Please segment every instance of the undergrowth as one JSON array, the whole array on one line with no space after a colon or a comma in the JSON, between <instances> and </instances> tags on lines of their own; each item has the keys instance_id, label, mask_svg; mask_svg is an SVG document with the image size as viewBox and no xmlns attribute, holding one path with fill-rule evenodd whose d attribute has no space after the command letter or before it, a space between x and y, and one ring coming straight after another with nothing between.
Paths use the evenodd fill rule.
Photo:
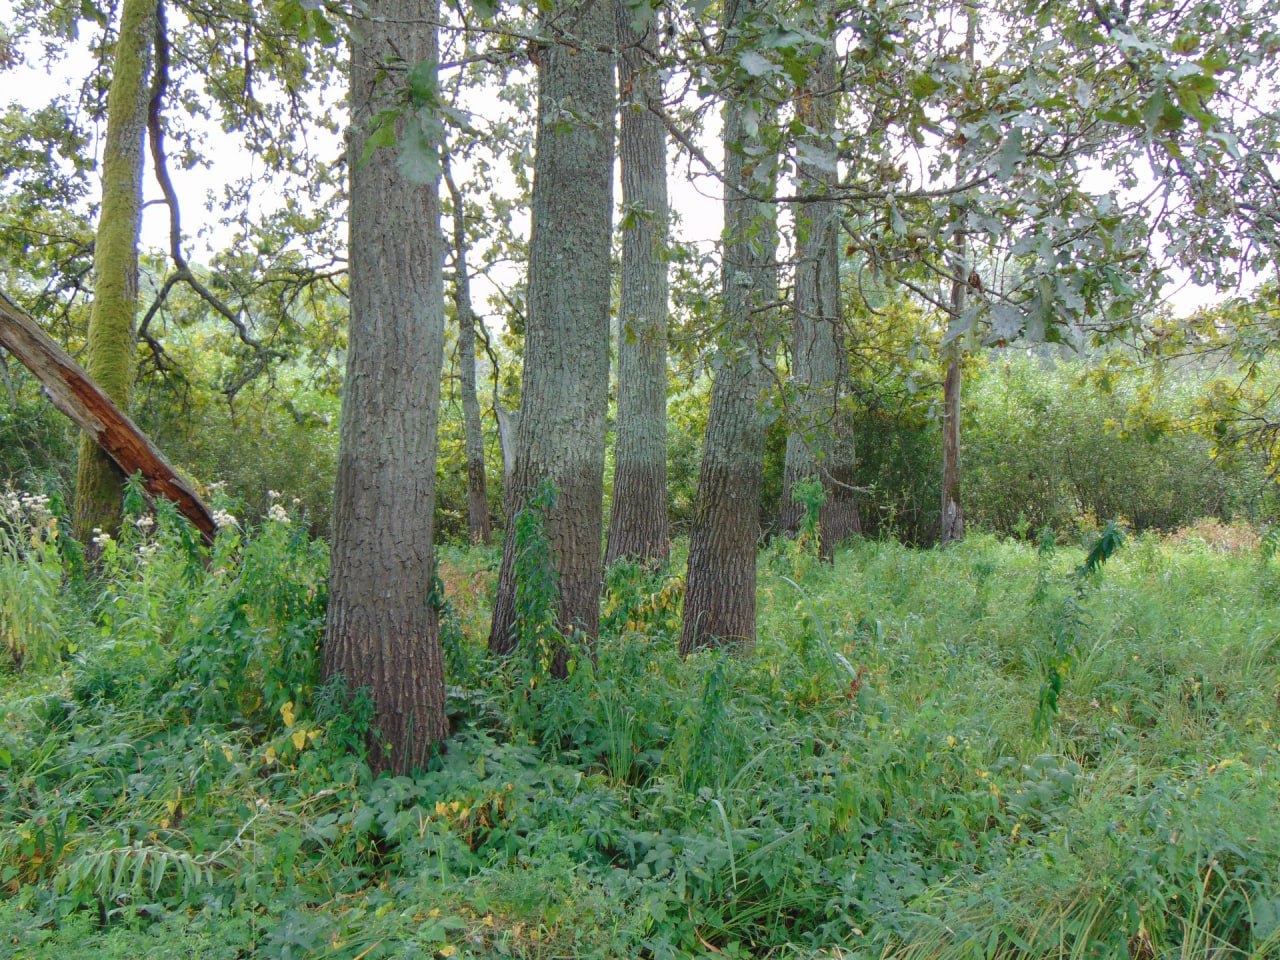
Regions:
<instances>
[{"instance_id":1,"label":"undergrowth","mask_svg":"<svg viewBox=\"0 0 1280 960\"><path fill-rule=\"evenodd\" d=\"M85 571L47 530L52 509L11 520L0 543L6 663L0 674L0 957L566 957L1115 958L1280 956L1280 770L1275 728L1280 678L1280 560L1261 548L1224 554L1199 541L1137 537L1088 575L1082 548L1044 550L978 536L942 552L860 541L826 565L782 543L760 563L760 645L749 660L709 651L682 661L675 652L684 584L676 571L620 565L609 571L597 657L576 656L565 680L549 678L544 619L528 618L523 666L490 661L482 632L497 565L493 550L442 550L440 596L454 733L445 752L420 776L372 779L361 755L370 707L359 691L317 686L326 554L280 511L256 529L227 525L205 553L176 516L135 511L97 573ZM16 626L14 591L54 576L19 614L46 632Z\"/></svg>"}]
</instances>

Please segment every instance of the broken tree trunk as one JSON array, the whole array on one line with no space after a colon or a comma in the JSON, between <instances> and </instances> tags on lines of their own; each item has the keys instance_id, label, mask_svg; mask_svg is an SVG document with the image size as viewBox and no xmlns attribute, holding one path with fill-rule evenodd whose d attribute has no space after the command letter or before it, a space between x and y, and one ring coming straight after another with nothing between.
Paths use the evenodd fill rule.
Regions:
<instances>
[{"instance_id":1,"label":"broken tree trunk","mask_svg":"<svg viewBox=\"0 0 1280 960\"><path fill-rule=\"evenodd\" d=\"M208 508L141 431L107 396L80 366L64 351L29 317L0 293L0 344L29 369L41 383L54 405L77 424L115 463L126 477L138 471L148 494L169 498L210 544L216 535L216 525Z\"/></svg>"}]
</instances>

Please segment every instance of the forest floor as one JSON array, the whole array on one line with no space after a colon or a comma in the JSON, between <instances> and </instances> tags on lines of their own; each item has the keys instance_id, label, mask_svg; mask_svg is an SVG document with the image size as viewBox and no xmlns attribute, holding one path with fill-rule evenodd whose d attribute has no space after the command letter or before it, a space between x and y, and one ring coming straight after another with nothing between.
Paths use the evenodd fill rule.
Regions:
<instances>
[{"instance_id":1,"label":"forest floor","mask_svg":"<svg viewBox=\"0 0 1280 960\"><path fill-rule=\"evenodd\" d=\"M361 697L316 684L324 597L324 547L283 524L221 537L210 564L200 563L172 521L124 538L97 579L66 574L68 558L33 546L0 565L0 633L23 666L0 669L0 957L37 958L425 957L1280 958L1280 563L1264 540L1213 524L1175 538L1137 537L1088 575L1082 546L1041 547L978 536L945 551L858 541L824 566L795 544L777 542L760 556L759 642L753 655L675 656L681 588L678 574L610 571L597 663L582 655L569 681L552 683L529 656L496 665L483 652L496 552L441 551L453 737L429 770L411 778L371 778L359 752L369 720Z\"/></svg>"}]
</instances>

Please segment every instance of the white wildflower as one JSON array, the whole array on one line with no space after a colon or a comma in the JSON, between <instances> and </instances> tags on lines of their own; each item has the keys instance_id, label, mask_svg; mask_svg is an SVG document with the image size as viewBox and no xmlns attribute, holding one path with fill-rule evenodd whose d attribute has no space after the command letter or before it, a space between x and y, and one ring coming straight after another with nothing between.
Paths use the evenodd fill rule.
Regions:
<instances>
[{"instance_id":1,"label":"white wildflower","mask_svg":"<svg viewBox=\"0 0 1280 960\"><path fill-rule=\"evenodd\" d=\"M272 503L268 511L268 516L270 520L283 524L287 524L291 523L291 519L287 511L283 505L278 503Z\"/></svg>"},{"instance_id":2,"label":"white wildflower","mask_svg":"<svg viewBox=\"0 0 1280 960\"><path fill-rule=\"evenodd\" d=\"M153 517L144 514L135 519L135 525L141 532L146 533L154 526L155 522Z\"/></svg>"},{"instance_id":3,"label":"white wildflower","mask_svg":"<svg viewBox=\"0 0 1280 960\"><path fill-rule=\"evenodd\" d=\"M94 527L93 532L92 543L103 548L108 544L112 542L112 538L110 534L98 527Z\"/></svg>"},{"instance_id":4,"label":"white wildflower","mask_svg":"<svg viewBox=\"0 0 1280 960\"><path fill-rule=\"evenodd\" d=\"M213 520L218 528L228 528L237 526L237 518L232 514L222 509L218 509L213 512Z\"/></svg>"},{"instance_id":5,"label":"white wildflower","mask_svg":"<svg viewBox=\"0 0 1280 960\"><path fill-rule=\"evenodd\" d=\"M281 493L275 490L269 489L267 492L268 499L272 501L278 500L282 497Z\"/></svg>"}]
</instances>

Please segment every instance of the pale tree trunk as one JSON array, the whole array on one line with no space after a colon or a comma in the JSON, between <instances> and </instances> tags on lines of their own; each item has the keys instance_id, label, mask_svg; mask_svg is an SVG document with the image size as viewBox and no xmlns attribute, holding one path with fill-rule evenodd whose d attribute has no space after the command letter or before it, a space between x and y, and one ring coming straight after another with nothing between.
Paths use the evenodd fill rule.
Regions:
<instances>
[{"instance_id":1,"label":"pale tree trunk","mask_svg":"<svg viewBox=\"0 0 1280 960\"><path fill-rule=\"evenodd\" d=\"M545 516L545 531L553 552L559 588L558 627L565 633L593 639L598 629L602 566L602 507L605 419L607 406L615 89L612 49L615 34L612 0L588 0L544 18L541 26L548 40L535 50L539 64L539 108L533 193L523 385L506 535L489 645L496 654L510 653L517 644L515 517L541 483L548 480L555 488L555 503ZM568 652L561 648L554 656L552 672L561 676L567 669Z\"/></svg>"},{"instance_id":2,"label":"pale tree trunk","mask_svg":"<svg viewBox=\"0 0 1280 960\"><path fill-rule=\"evenodd\" d=\"M947 364L944 383L944 399L942 417L943 441L943 460L939 544L944 545L964 539L964 520L961 499L961 339L957 337L947 346ZM950 295L950 314L953 324L958 322L966 310L968 289L973 273L968 262L966 235L962 227L957 233L957 249L953 268L955 272ZM969 68L973 68L975 51L976 13L971 7L968 17L964 56ZM966 171L967 149L962 145L957 153L956 180L963 180ZM963 222L967 205L962 198L961 217Z\"/></svg>"},{"instance_id":3,"label":"pale tree trunk","mask_svg":"<svg viewBox=\"0 0 1280 960\"><path fill-rule=\"evenodd\" d=\"M107 103L108 115L103 159L102 198L94 251L94 299L88 333L84 365L89 376L121 410L127 410L132 384L134 360L134 327L138 296L138 241L141 222L144 145L152 57L157 18L157 0L123 0ZM113 534L118 531L124 477L112 459L87 435L80 442L75 501L75 534L83 543L92 538L94 527Z\"/></svg>"},{"instance_id":4,"label":"pale tree trunk","mask_svg":"<svg viewBox=\"0 0 1280 960\"><path fill-rule=\"evenodd\" d=\"M342 676L350 690L367 689L375 703L370 765L404 774L424 766L433 745L447 736L444 675L436 610L432 603L434 481L443 336L442 246L438 185L415 186L398 173L395 151L381 148L359 163L374 115L397 104L398 83L379 74L398 57L410 64L437 60L436 22L438 3L415 0L371 0L351 30L350 223L350 332L341 419L324 665L326 677Z\"/></svg>"},{"instance_id":5,"label":"pale tree trunk","mask_svg":"<svg viewBox=\"0 0 1280 960\"><path fill-rule=\"evenodd\" d=\"M514 501L514 483L519 412L508 410L497 401L495 388L494 410L503 462L503 486L504 510L509 522L513 515L511 505Z\"/></svg>"},{"instance_id":6,"label":"pale tree trunk","mask_svg":"<svg viewBox=\"0 0 1280 960\"><path fill-rule=\"evenodd\" d=\"M943 469L940 544L944 544L964 539L964 520L960 497L961 490L960 434L961 398L960 350L954 342L947 351L948 358L944 384L944 399L942 419L943 431ZM952 309L958 314L963 312L965 299L965 284L954 280L951 295Z\"/></svg>"},{"instance_id":7,"label":"pale tree trunk","mask_svg":"<svg viewBox=\"0 0 1280 960\"><path fill-rule=\"evenodd\" d=\"M680 652L685 655L698 648L725 644L750 649L755 642L756 565L765 422L761 407L771 381L771 365L776 347L776 225L774 204L753 200L747 193L772 193L776 158L766 156L759 140L747 133L745 91L732 91L725 110L725 216L722 288L724 323L706 430L688 562ZM731 51L738 41L739 24L760 0L730 0L725 5L725 22ZM758 118L761 126L771 121L768 116ZM752 176L757 169L767 171L766 176Z\"/></svg>"},{"instance_id":8,"label":"pale tree trunk","mask_svg":"<svg viewBox=\"0 0 1280 960\"><path fill-rule=\"evenodd\" d=\"M797 482L818 478L825 498L818 516L820 555L832 560L835 545L860 532L860 521L853 483L856 458L853 424L847 396L848 371L839 270L839 207L834 201L824 199L795 205L797 259L793 321L793 379L796 389L787 444L780 525L791 534L800 528L805 508L791 496ZM798 164L798 192L818 196L828 193L838 181L835 153L829 138L835 129L838 100L835 49L828 43L810 75L809 88L798 101L798 115L808 128L809 147Z\"/></svg>"},{"instance_id":9,"label":"pale tree trunk","mask_svg":"<svg viewBox=\"0 0 1280 960\"><path fill-rule=\"evenodd\" d=\"M620 128L619 147L624 217L619 323L617 417L614 486L605 563L627 558L655 564L665 563L669 555L669 524L667 500L666 385L668 283L666 249L668 229L666 142L662 120L649 106L660 104L663 84L649 56L656 50L656 22L640 35L632 25L633 8L620 0L616 4L619 39Z\"/></svg>"},{"instance_id":10,"label":"pale tree trunk","mask_svg":"<svg viewBox=\"0 0 1280 960\"><path fill-rule=\"evenodd\" d=\"M445 153L443 170L452 205L454 256L454 299L458 330L458 347L464 426L464 440L467 479L469 540L473 544L488 544L493 540L487 499L483 437L476 385L475 318L470 292L463 197L452 176L448 155Z\"/></svg>"}]
</instances>

